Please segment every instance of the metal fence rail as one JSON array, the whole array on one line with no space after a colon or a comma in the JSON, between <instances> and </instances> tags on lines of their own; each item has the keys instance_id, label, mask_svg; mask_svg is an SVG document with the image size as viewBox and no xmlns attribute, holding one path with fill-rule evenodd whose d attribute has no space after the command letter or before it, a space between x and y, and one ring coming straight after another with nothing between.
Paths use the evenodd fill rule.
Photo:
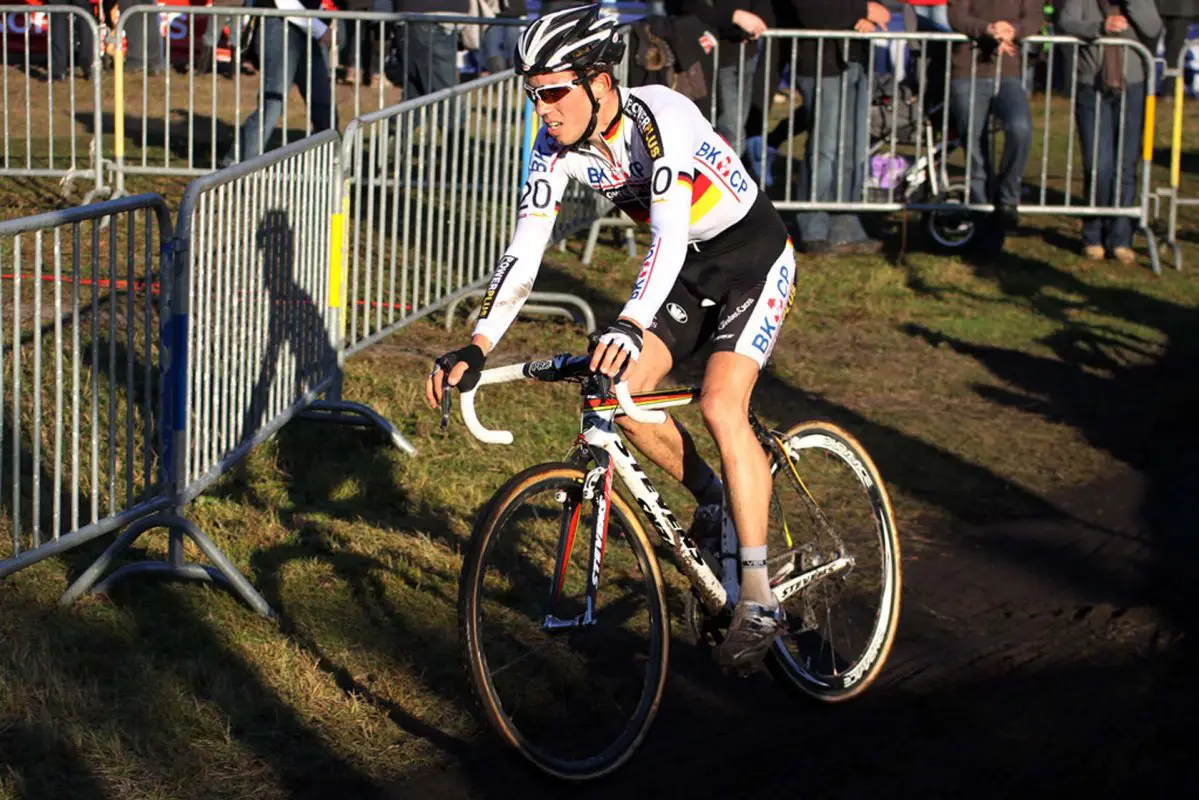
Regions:
<instances>
[{"instance_id":1,"label":"metal fence rail","mask_svg":"<svg viewBox=\"0 0 1199 800\"><path fill-rule=\"evenodd\" d=\"M152 78L147 70L131 76L124 67L127 60L150 61L144 36L142 53L115 54L115 165L117 193L123 192L126 175L199 176L264 152L273 138L262 113L268 99L266 63L295 64L295 83L304 99L296 101L290 79L278 100L279 127L274 134L283 145L302 137L324 129L337 129L341 121L393 105L419 87L408 86L406 69L397 88L381 77L374 86L363 84L364 69L355 69L346 83L339 83L336 55L347 36L385 42L393 35L400 60L407 63L411 26L420 24L462 27L467 24L522 25L517 19L400 13L288 10L269 8L171 7L185 35L185 46L176 55L182 75L166 68L163 78ZM217 68L205 74L196 69L196 56L207 36L212 41L227 41L232 56L233 74L222 76ZM118 37L145 24L163 10L154 6L139 6L122 13L115 32ZM327 49L312 33L328 22L332 37ZM243 75L239 65L248 57L257 60L258 76ZM330 105L315 101L329 99Z\"/></svg>"},{"instance_id":2,"label":"metal fence rail","mask_svg":"<svg viewBox=\"0 0 1199 800\"><path fill-rule=\"evenodd\" d=\"M392 426L367 407L338 400L322 401L319 395L336 390L340 376L338 259L334 255L335 221L341 198L336 177L341 144L335 132L326 131L191 183L181 203L175 239L171 318L162 338L171 362L164 381L166 445L164 458L170 471L171 512L128 528L64 596L63 603L132 574L150 572L228 584L259 614L274 615L267 603L196 525L183 515L184 508L256 446L306 410L317 410L322 418L378 425L400 446L410 449ZM170 529L169 561L126 565L97 585L108 565L143 533L157 526ZM183 563L183 536L192 539L215 567Z\"/></svg>"},{"instance_id":3,"label":"metal fence rail","mask_svg":"<svg viewBox=\"0 0 1199 800\"><path fill-rule=\"evenodd\" d=\"M67 187L77 180L93 184L83 201L84 205L104 187L102 152L103 135L100 30L93 16L76 7L57 5L0 5L0 122L3 128L3 149L0 153L0 176L47 177L60 178ZM83 83L75 81L76 74L86 77Z\"/></svg>"},{"instance_id":4,"label":"metal fence rail","mask_svg":"<svg viewBox=\"0 0 1199 800\"><path fill-rule=\"evenodd\" d=\"M1185 68L1188 51L1196 44L1198 40L1188 40L1183 47L1174 70L1166 73L1174 78L1173 119L1171 146L1170 177L1169 189L1159 190L1159 194L1166 196L1169 200L1168 223L1166 242L1170 247L1173 263L1176 270L1181 271L1183 266L1183 256L1181 247L1178 241L1178 213L1180 207L1199 207L1199 195L1186 196L1182 192L1181 179L1182 171L1181 166L1183 139L1185 100L1186 95L1184 82Z\"/></svg>"},{"instance_id":5,"label":"metal fence rail","mask_svg":"<svg viewBox=\"0 0 1199 800\"><path fill-rule=\"evenodd\" d=\"M511 70L361 117L349 124L344 139L346 234L344 240L347 308L346 355L352 354L405 325L440 308L485 283L512 234L518 204L523 98L519 81Z\"/></svg>"},{"instance_id":6,"label":"metal fence rail","mask_svg":"<svg viewBox=\"0 0 1199 800\"><path fill-rule=\"evenodd\" d=\"M159 390L161 363L158 330L167 313L160 279L162 243L171 233L164 201L156 195L143 195L0 223L0 340L0 502L6 509L0 520L0 577L122 527L165 507L169 501L159 438L163 399Z\"/></svg>"},{"instance_id":7,"label":"metal fence rail","mask_svg":"<svg viewBox=\"0 0 1199 800\"><path fill-rule=\"evenodd\" d=\"M186 417L178 473L179 502L185 503L200 493L228 467L332 383L337 360L329 310L329 225L335 201L333 176L338 144L336 135L327 131L225 172L192 182L179 211L179 296L188 300L179 317L186 325Z\"/></svg>"},{"instance_id":8,"label":"metal fence rail","mask_svg":"<svg viewBox=\"0 0 1199 800\"><path fill-rule=\"evenodd\" d=\"M1019 213L1131 218L1146 235L1155 272L1160 268L1148 223L1155 97L1147 93L1141 138L1128 144L1141 144L1140 173L1133 196L1120 205L1097 202L1099 159L1082 152L1076 125L1080 85L1076 70L1064 77L1066 91L1033 96L1030 91L1037 51L1045 56L1046 86L1054 86L1057 62L1075 63L1080 47L1118 48L1125 64L1139 58L1147 75L1154 75L1154 56L1139 42L1105 38L1086 43L1068 36L1034 36L1021 41L1019 73L982 78L978 45L960 33L866 33L775 29L763 34L761 59L786 65L795 77L802 44L815 49L815 75L808 77L810 96L801 109L792 92L780 121L762 113L761 125L748 133L764 142L780 142L777 148L759 147L748 163L779 209L854 213L912 211L934 214L989 213L995 209L994 196L978 197L969 188L979 174L976 158L985 156L995 165L996 127L991 117L976 118L977 91L999 92L1004 78L1017 78L1030 102L1032 156L1022 177L1026 196L1018 204ZM970 47L971 69L967 119L957 119L952 110L953 75L951 48ZM823 55L832 47L846 62L855 60L849 49L865 45L860 82L851 85L847 73L828 77L822 74ZM740 86L737 103L770 111L777 81L776 71L764 69L747 94ZM1139 135L1123 126L1124 98L1115 152L1123 152L1126 138ZM885 87L891 104L882 117L875 96ZM838 164L830 182L818 179L825 163ZM862 99L851 107L844 100L856 91ZM1123 167L1117 158L1115 182L1120 185ZM1075 58L1054 58L1062 49ZM889 163L903 164L888 175Z\"/></svg>"}]
</instances>

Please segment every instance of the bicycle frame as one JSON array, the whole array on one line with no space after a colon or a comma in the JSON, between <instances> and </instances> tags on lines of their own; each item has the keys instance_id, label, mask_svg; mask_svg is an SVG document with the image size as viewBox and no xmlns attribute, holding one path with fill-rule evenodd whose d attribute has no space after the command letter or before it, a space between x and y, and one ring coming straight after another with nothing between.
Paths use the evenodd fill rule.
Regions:
<instances>
[{"instance_id":1,"label":"bicycle frame","mask_svg":"<svg viewBox=\"0 0 1199 800\"><path fill-rule=\"evenodd\" d=\"M666 546L675 554L676 565L688 578L710 615L732 607L740 591L737 576L738 541L734 527L726 513L722 526L723 582L709 566L695 542L687 535L617 431L614 418L620 413L647 424L666 421L663 409L687 405L698 399L700 388L649 391L632 395L624 383L616 385L613 398L590 387L584 388L581 430L577 442L575 461L596 463L586 474L579 505L564 510L549 601L551 608L561 593L567 564L573 551L582 501L595 499L596 512L591 534L584 613L568 621L548 613L543 624L548 630L569 629L593 624L598 584L606 542L614 476L623 482ZM480 386L532 377L545 381L567 380L582 362L563 355L552 359L485 370L476 388L462 394L462 412L468 428L480 441L511 444L512 438L509 432L490 431L480 424L475 412L474 395ZM776 584L772 589L780 603L813 583L853 566L852 558L841 556ZM780 441L751 414L751 423L763 446L781 455L798 481L799 475Z\"/></svg>"}]
</instances>

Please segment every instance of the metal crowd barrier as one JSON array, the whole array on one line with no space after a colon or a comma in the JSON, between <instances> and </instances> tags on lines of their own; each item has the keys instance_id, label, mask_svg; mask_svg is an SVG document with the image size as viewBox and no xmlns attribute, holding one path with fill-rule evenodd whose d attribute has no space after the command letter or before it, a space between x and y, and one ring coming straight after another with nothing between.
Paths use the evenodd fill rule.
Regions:
<instances>
[{"instance_id":1,"label":"metal crowd barrier","mask_svg":"<svg viewBox=\"0 0 1199 800\"><path fill-rule=\"evenodd\" d=\"M151 572L228 584L256 611L271 617L270 607L205 534L183 514L185 507L255 447L293 419L311 412L322 420L379 426L397 446L412 450L392 426L364 405L319 397L338 394L342 348L337 333L342 292L337 236L340 193L336 178L340 148L337 133L326 131L191 183L183 198L173 246L175 265L170 321L162 337L171 362L164 378L165 461L170 473L170 510L128 528L64 594L64 604L129 575ZM124 566L97 585L111 561L143 533L158 526L170 529L169 560ZM183 536L192 539L216 568L183 563Z\"/></svg>"},{"instance_id":2,"label":"metal crowd barrier","mask_svg":"<svg viewBox=\"0 0 1199 800\"><path fill-rule=\"evenodd\" d=\"M59 178L67 191L76 180L93 184L82 202L86 204L104 188L102 152L103 133L100 29L92 16L78 7L58 5L0 5L0 123L3 127L3 150L0 154L0 176L41 177ZM51 56L55 50L65 50L66 62L56 65ZM70 76L65 82L52 80L57 65ZM82 72L91 78L81 86L74 77ZM89 34L92 47L85 47Z\"/></svg>"},{"instance_id":3,"label":"metal crowd barrier","mask_svg":"<svg viewBox=\"0 0 1199 800\"><path fill-rule=\"evenodd\" d=\"M332 102L327 115L314 116L313 105L306 100L295 101L290 83L283 93L277 135L284 146L296 138L292 130L299 127L301 139L327 126L337 130L340 121L394 105L399 95L409 97L407 70L397 88L379 74L374 85L363 85L364 70L356 63L347 85L338 83L336 55L347 34L373 39L380 48L394 29L401 63L409 59L410 25L433 24L456 27L467 25L523 25L518 19L421 14L181 6L169 8L186 43L180 76L168 65L163 78L153 78L146 69L131 78L124 64L131 59L148 66L151 62L146 37L142 37L142 53L123 53L118 49L115 59L115 165L117 193L122 193L127 175L199 176L260 153L247 152L242 130L253 112L264 108L266 97L264 65L267 58L301 59L297 74L303 99L326 93ZM231 75L222 76L215 64L208 75L196 70L196 53L203 52L210 25L221 25L219 40L227 41L231 55ZM323 50L315 37L306 34L298 52L289 34L269 43L264 30L276 20L290 20L282 29L305 34L299 23L312 19L331 24L329 48ZM159 6L136 6L122 14L116 28L117 41L167 10ZM266 149L264 120L261 111L248 131ZM322 75L301 68L315 57L323 58L328 68ZM249 57L257 61L257 76L244 75L241 66ZM432 50L426 52L426 75L432 69Z\"/></svg>"},{"instance_id":4,"label":"metal crowd barrier","mask_svg":"<svg viewBox=\"0 0 1199 800\"><path fill-rule=\"evenodd\" d=\"M162 354L159 347L158 327L167 317L160 256L170 232L169 214L158 195L139 196L0 222L0 340L0 503L7 507L0 517L0 578L159 511L170 503L160 442Z\"/></svg>"},{"instance_id":5,"label":"metal crowd barrier","mask_svg":"<svg viewBox=\"0 0 1199 800\"><path fill-rule=\"evenodd\" d=\"M1180 207L1199 207L1199 195L1186 196L1182 193L1181 178L1182 173L1181 162L1186 95L1185 90L1185 65L1189 50L1196 44L1196 40L1188 40L1184 45L1173 70L1167 70L1166 75L1174 78L1173 124L1171 144L1170 183L1168 190L1158 190L1169 199L1168 222L1166 242L1170 247L1175 270L1181 271L1183 266L1183 256L1181 247L1178 241L1178 212Z\"/></svg>"},{"instance_id":6,"label":"metal crowd barrier","mask_svg":"<svg viewBox=\"0 0 1199 800\"><path fill-rule=\"evenodd\" d=\"M486 283L512 235L519 201L521 114L524 101L520 80L511 70L353 119L344 135L346 235L343 243L347 268L347 354L353 354L403 326L455 301Z\"/></svg>"},{"instance_id":7,"label":"metal crowd barrier","mask_svg":"<svg viewBox=\"0 0 1199 800\"><path fill-rule=\"evenodd\" d=\"M869 33L777 29L765 32L760 57L768 62L778 55L795 76L800 42L816 40L817 68L812 112L806 111L806 124L800 123L793 92L782 116L786 134L776 154L763 146L747 164L757 175L759 186L782 183L768 192L780 210L848 212L894 212L906 210L935 214L994 211L993 202L971 202L968 190L981 126L991 121L975 119L973 92L965 127L949 113L952 45L971 42L962 34L897 32ZM1029 168L1039 168L1039 178L1030 186L1033 202L1020 202L1019 213L1133 218L1149 239L1154 271L1160 271L1152 231L1148 225L1155 97L1148 93L1145 107L1140 178L1135 201L1119 207L1095 203L1097 158L1088 177L1076 162L1075 119L1078 84L1076 72L1069 77L1068 107L1049 90L1039 100L1029 96L1034 142L1040 142L1040 158L1029 160ZM846 61L853 42L870 43L864 67L865 116L856 123L879 134L860 136L861 150L850 140L858 111L846 108L844 90L833 120L821 115L822 57L828 47L840 48ZM919 43L908 81L911 108L893 106L889 119L876 121L873 99L883 75L876 70L882 49L890 59ZM1054 48L1075 48L1089 44L1123 49L1123 59L1141 58L1147 75L1153 75L1154 56L1139 42L1104 38L1088 44L1067 36L1036 36L1023 40L1020 79L1028 95L1031 49L1043 47L1048 51L1049 86L1053 83ZM801 147L806 136L820 137L829 127L846 133L837 137L837 162L855 161L857 170L837 169L831 196L818 197L817 172L798 177L805 160ZM763 81L752 87L749 99L739 90L737 103L749 102L766 111L755 134L769 140L773 125L769 117L778 77L770 70L762 70ZM896 156L903 156L906 167L880 182L870 166L880 156L884 167ZM1051 156L1062 143L1066 149L1064 163L1051 163ZM1065 144L1050 136L1053 129L1067 128ZM977 74L979 50L972 44L972 78ZM783 160L782 175L772 173L771 161ZM891 72L892 103L901 98ZM1117 144L1122 149L1125 134L1122 115ZM863 188L859 196L849 196L855 180ZM997 92L1004 74L998 72L991 86ZM838 85L843 91L848 85L844 72ZM899 111L908 111L910 118L901 123ZM1121 166L1117 163L1115 181L1120 182ZM1089 195L1079 184L1090 184Z\"/></svg>"}]
</instances>

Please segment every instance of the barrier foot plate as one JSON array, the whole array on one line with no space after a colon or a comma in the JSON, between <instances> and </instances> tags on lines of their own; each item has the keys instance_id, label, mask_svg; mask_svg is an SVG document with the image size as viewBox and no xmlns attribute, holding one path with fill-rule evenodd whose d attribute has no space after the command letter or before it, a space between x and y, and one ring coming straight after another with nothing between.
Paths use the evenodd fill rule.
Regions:
<instances>
[{"instance_id":1,"label":"barrier foot plate","mask_svg":"<svg viewBox=\"0 0 1199 800\"><path fill-rule=\"evenodd\" d=\"M132 575L154 574L177 579L193 579L217 583L230 589L258 614L273 619L277 616L264 598L233 565L219 548L191 521L174 513L149 517L130 525L64 593L59 600L59 606L70 606L85 594L93 592L106 592L117 582ZM116 558L144 533L158 527L168 528L190 538L215 567L181 563L182 547L173 542L171 549L179 563L160 561L140 562L123 566L102 580L102 576Z\"/></svg>"},{"instance_id":2,"label":"barrier foot plate","mask_svg":"<svg viewBox=\"0 0 1199 800\"><path fill-rule=\"evenodd\" d=\"M595 315L589 304L579 296L573 294L532 291L529 294L518 315L536 314L566 317L582 325L588 334L593 333L596 328ZM476 290L457 297L446 308L445 327L447 331L452 330L456 311L459 305L470 297L484 297L485 290ZM467 319L467 324L472 325L477 319L483 306L478 306L471 311Z\"/></svg>"},{"instance_id":3,"label":"barrier foot plate","mask_svg":"<svg viewBox=\"0 0 1199 800\"><path fill-rule=\"evenodd\" d=\"M366 405L352 402L323 400L315 402L299 415L299 418L369 427L374 426L381 430L397 448L408 455L413 456L417 454L415 447L388 420Z\"/></svg>"}]
</instances>

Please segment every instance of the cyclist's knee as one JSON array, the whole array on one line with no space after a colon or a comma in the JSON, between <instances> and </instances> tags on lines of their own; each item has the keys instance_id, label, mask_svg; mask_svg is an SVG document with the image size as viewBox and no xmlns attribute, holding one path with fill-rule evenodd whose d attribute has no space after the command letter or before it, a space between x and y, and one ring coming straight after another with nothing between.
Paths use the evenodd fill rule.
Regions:
<instances>
[{"instance_id":1,"label":"cyclist's knee","mask_svg":"<svg viewBox=\"0 0 1199 800\"><path fill-rule=\"evenodd\" d=\"M705 387L700 399L700 408L705 424L718 443L749 427L747 402L744 392L741 388L731 384L715 387Z\"/></svg>"}]
</instances>

